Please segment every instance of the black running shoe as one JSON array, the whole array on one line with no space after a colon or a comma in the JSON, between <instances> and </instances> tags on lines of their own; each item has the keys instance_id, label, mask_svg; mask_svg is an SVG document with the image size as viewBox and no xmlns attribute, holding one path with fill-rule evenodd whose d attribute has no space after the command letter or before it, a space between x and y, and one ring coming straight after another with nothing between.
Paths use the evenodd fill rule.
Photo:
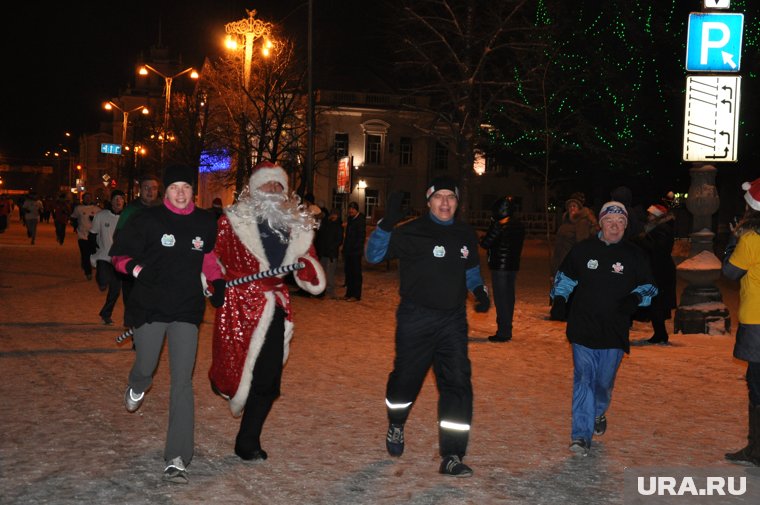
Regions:
<instances>
[{"instance_id":1,"label":"black running shoe","mask_svg":"<svg viewBox=\"0 0 760 505\"><path fill-rule=\"evenodd\" d=\"M594 435L598 436L602 435L606 432L607 424L607 420L605 414L603 414L595 418L594 429Z\"/></svg>"},{"instance_id":2,"label":"black running shoe","mask_svg":"<svg viewBox=\"0 0 760 505\"><path fill-rule=\"evenodd\" d=\"M404 448L404 424L390 424L388 428L386 439L386 447L389 454L394 457L399 457L403 454Z\"/></svg>"},{"instance_id":3,"label":"black running shoe","mask_svg":"<svg viewBox=\"0 0 760 505\"><path fill-rule=\"evenodd\" d=\"M456 455L450 455L443 458L441 465L439 469L439 473L446 475L463 478L472 476L473 470L461 461L460 457Z\"/></svg>"},{"instance_id":4,"label":"black running shoe","mask_svg":"<svg viewBox=\"0 0 760 505\"><path fill-rule=\"evenodd\" d=\"M183 484L187 484L188 482L186 469L181 457L178 456L168 462L163 475L163 480L170 482Z\"/></svg>"},{"instance_id":5,"label":"black running shoe","mask_svg":"<svg viewBox=\"0 0 760 505\"><path fill-rule=\"evenodd\" d=\"M589 442L584 439L576 439L571 442L569 447L570 451L571 451L578 455L583 456L587 456L589 452L590 448Z\"/></svg>"}]
</instances>

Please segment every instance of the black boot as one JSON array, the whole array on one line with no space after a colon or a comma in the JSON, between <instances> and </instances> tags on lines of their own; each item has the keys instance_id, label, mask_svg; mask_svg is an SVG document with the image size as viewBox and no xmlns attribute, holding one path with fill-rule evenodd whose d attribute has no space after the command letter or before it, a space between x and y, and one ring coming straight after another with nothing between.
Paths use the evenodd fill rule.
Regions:
<instances>
[{"instance_id":1,"label":"black boot","mask_svg":"<svg viewBox=\"0 0 760 505\"><path fill-rule=\"evenodd\" d=\"M274 402L273 398L257 396L251 393L248 398L241 422L240 429L236 438L235 449L235 454L244 460L266 460L268 456L266 452L261 448L260 437L264 423L269 413Z\"/></svg>"},{"instance_id":2,"label":"black boot","mask_svg":"<svg viewBox=\"0 0 760 505\"><path fill-rule=\"evenodd\" d=\"M760 466L760 441L758 438L760 435L760 406L754 406L750 401L749 408L749 416L748 442L747 446L735 452L725 454L725 458L729 461L738 463L742 463Z\"/></svg>"},{"instance_id":3,"label":"black boot","mask_svg":"<svg viewBox=\"0 0 760 505\"><path fill-rule=\"evenodd\" d=\"M651 344L668 344L668 334L665 325L665 321L666 320L652 317L651 321L654 332L654 334L647 342Z\"/></svg>"}]
</instances>

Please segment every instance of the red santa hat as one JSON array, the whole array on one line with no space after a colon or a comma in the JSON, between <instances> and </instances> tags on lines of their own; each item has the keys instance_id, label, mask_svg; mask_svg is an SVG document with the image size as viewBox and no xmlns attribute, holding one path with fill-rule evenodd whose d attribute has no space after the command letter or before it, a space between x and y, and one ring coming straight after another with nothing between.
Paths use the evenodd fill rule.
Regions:
<instances>
[{"instance_id":1,"label":"red santa hat","mask_svg":"<svg viewBox=\"0 0 760 505\"><path fill-rule=\"evenodd\" d=\"M752 182L744 182L742 185L742 189L746 191L744 196L745 200L750 207L755 210L760 211L760 177Z\"/></svg>"},{"instance_id":2,"label":"red santa hat","mask_svg":"<svg viewBox=\"0 0 760 505\"><path fill-rule=\"evenodd\" d=\"M285 193L288 193L288 178L287 174L283 168L269 161L264 161L255 166L249 181L249 189L254 190L267 183L273 181L277 182L281 184Z\"/></svg>"},{"instance_id":3,"label":"red santa hat","mask_svg":"<svg viewBox=\"0 0 760 505\"><path fill-rule=\"evenodd\" d=\"M662 205L656 204L650 206L647 210L647 212L655 216L656 217L660 217L666 214L667 214L668 211L666 207Z\"/></svg>"}]
</instances>

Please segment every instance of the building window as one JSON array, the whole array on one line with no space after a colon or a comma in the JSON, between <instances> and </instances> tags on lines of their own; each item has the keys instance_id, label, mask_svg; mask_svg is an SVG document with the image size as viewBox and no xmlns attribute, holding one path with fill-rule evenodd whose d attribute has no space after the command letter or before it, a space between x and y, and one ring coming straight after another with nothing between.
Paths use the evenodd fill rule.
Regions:
<instances>
[{"instance_id":1,"label":"building window","mask_svg":"<svg viewBox=\"0 0 760 505\"><path fill-rule=\"evenodd\" d=\"M365 217L368 217L373 224L374 222L374 210L378 207L379 201L379 191L374 189L368 189L368 188L364 190L365 207Z\"/></svg>"},{"instance_id":2,"label":"building window","mask_svg":"<svg viewBox=\"0 0 760 505\"><path fill-rule=\"evenodd\" d=\"M348 156L348 145L349 139L347 133L335 133L334 138L334 155L336 161L343 157Z\"/></svg>"},{"instance_id":3,"label":"building window","mask_svg":"<svg viewBox=\"0 0 760 505\"><path fill-rule=\"evenodd\" d=\"M341 210L342 215L347 207L347 193L338 193L334 187L332 194L331 205L330 211L334 208Z\"/></svg>"},{"instance_id":4,"label":"building window","mask_svg":"<svg viewBox=\"0 0 760 505\"><path fill-rule=\"evenodd\" d=\"M436 142L434 151L433 162L433 170L444 171L448 170L448 148L443 144L439 142Z\"/></svg>"},{"instance_id":5,"label":"building window","mask_svg":"<svg viewBox=\"0 0 760 505\"><path fill-rule=\"evenodd\" d=\"M379 135L366 134L365 159L365 163L370 164L377 165L381 163L382 141L382 137Z\"/></svg>"},{"instance_id":6,"label":"building window","mask_svg":"<svg viewBox=\"0 0 760 505\"><path fill-rule=\"evenodd\" d=\"M399 162L401 166L408 166L412 164L412 142L411 138L407 137L401 137L399 141Z\"/></svg>"}]
</instances>

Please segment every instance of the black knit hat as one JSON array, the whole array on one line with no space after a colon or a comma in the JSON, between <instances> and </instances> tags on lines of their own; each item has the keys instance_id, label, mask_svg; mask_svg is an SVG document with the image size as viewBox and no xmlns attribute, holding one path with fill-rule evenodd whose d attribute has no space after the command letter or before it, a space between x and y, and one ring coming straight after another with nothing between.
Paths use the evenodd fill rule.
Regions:
<instances>
[{"instance_id":1,"label":"black knit hat","mask_svg":"<svg viewBox=\"0 0 760 505\"><path fill-rule=\"evenodd\" d=\"M583 208L585 204L585 195L581 192L572 193L565 203L566 211L571 203L575 203L579 208Z\"/></svg>"},{"instance_id":2,"label":"black knit hat","mask_svg":"<svg viewBox=\"0 0 760 505\"><path fill-rule=\"evenodd\" d=\"M171 165L165 169L164 177L163 178L164 188L168 188L172 183L179 182L185 182L194 187L195 185L195 170L188 166L184 165Z\"/></svg>"},{"instance_id":3,"label":"black knit hat","mask_svg":"<svg viewBox=\"0 0 760 505\"><path fill-rule=\"evenodd\" d=\"M446 189L451 191L455 193L457 199L459 199L459 192L458 187L456 181L449 177L442 176L444 177L437 177L429 184L425 194L426 196L426 200L429 200L432 195L437 191Z\"/></svg>"},{"instance_id":4,"label":"black knit hat","mask_svg":"<svg viewBox=\"0 0 760 505\"><path fill-rule=\"evenodd\" d=\"M501 220L506 218L511 217L514 211L514 204L512 196L506 196L496 200L492 206L492 215L495 220Z\"/></svg>"}]
</instances>

